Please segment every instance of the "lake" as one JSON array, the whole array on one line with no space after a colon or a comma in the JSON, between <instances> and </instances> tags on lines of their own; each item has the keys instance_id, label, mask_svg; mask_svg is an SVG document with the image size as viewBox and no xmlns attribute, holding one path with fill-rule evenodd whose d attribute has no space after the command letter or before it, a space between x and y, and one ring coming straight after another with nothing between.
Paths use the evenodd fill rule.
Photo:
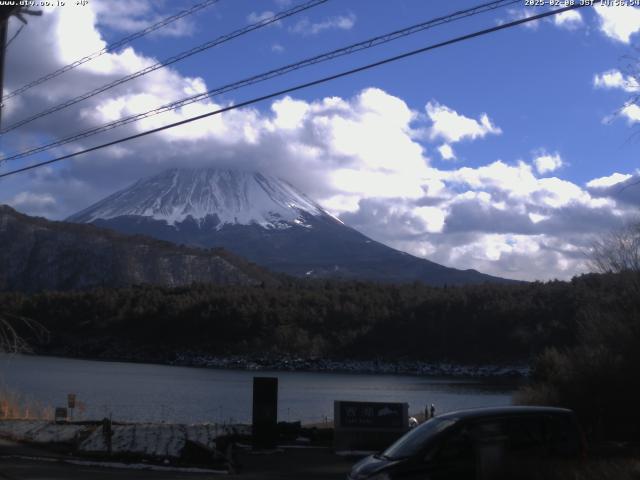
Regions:
<instances>
[{"instance_id":1,"label":"lake","mask_svg":"<svg viewBox=\"0 0 640 480\"><path fill-rule=\"evenodd\" d=\"M279 420L311 422L320 422L333 417L333 400L385 401L408 402L410 414L423 411L425 405L435 403L437 413L459 409L486 406L508 405L517 386L515 381L389 375L262 371L258 372L72 359L54 357L15 355L0 355L0 386L7 390L21 393L31 400L51 407L66 406L68 393L75 393L82 408L76 408L75 418L98 419L111 415L114 421L163 421L179 423L222 422L250 423L252 399L252 380L254 376L273 376L279 378Z\"/></svg>"}]
</instances>

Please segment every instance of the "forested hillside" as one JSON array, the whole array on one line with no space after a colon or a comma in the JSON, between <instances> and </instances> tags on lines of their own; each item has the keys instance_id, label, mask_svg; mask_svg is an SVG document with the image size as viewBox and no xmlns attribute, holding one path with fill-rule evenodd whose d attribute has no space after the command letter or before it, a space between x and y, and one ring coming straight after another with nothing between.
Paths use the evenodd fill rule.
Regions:
<instances>
[{"instance_id":1,"label":"forested hillside","mask_svg":"<svg viewBox=\"0 0 640 480\"><path fill-rule=\"evenodd\" d=\"M203 249L186 247L146 237L125 235L88 225L49 221L43 218L27 216L7 206L0 205L0 290L31 292L51 290L79 290L98 286L121 287L144 283L175 286L201 282L223 285L237 284L254 285L278 281L272 274L223 249Z\"/></svg>"},{"instance_id":2,"label":"forested hillside","mask_svg":"<svg viewBox=\"0 0 640 480\"><path fill-rule=\"evenodd\" d=\"M188 287L170 288L144 286L119 289L100 288L81 292L53 292L34 294L0 293L0 301L5 315L38 321L51 332L47 341L32 339L36 351L90 357L170 361L177 352L191 351L212 355L295 355L305 357L408 359L435 361L484 362L528 361L548 347L564 348L574 345L579 327L592 312L621 302L621 279L614 275L587 275L565 282L473 286L436 288L417 284L393 286L356 282L318 281L313 282L285 281L281 285L240 286L193 285Z\"/></svg>"}]
</instances>

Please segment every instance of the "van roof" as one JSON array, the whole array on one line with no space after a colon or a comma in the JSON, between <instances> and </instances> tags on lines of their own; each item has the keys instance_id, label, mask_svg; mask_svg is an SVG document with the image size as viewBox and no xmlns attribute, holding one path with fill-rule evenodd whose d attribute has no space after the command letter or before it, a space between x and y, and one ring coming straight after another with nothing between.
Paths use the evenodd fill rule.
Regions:
<instances>
[{"instance_id":1,"label":"van roof","mask_svg":"<svg viewBox=\"0 0 640 480\"><path fill-rule=\"evenodd\" d=\"M504 406L502 407L492 407L468 409L449 412L437 415L437 418L444 419L452 419L465 420L506 415L536 414L567 415L572 415L573 411L568 409L555 407L537 406Z\"/></svg>"}]
</instances>

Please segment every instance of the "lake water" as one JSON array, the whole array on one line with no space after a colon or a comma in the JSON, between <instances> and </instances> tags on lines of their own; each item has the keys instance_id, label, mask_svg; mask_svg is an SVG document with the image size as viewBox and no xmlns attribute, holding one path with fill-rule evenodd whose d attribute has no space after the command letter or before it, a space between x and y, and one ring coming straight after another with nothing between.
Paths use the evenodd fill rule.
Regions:
<instances>
[{"instance_id":1,"label":"lake water","mask_svg":"<svg viewBox=\"0 0 640 480\"><path fill-rule=\"evenodd\" d=\"M388 375L290 372L255 372L169 366L161 365L93 361L40 356L0 355L0 384L3 388L23 394L30 400L53 407L66 405L67 393L75 393L84 410L75 412L75 418L98 419L110 415L117 421L163 421L180 423L203 422L249 422L251 417L252 393L252 380L254 376L274 376L279 378L279 420L292 421L317 422L333 418L333 400L352 400L408 402L410 414L422 411L427 403L434 403L438 413L464 408L487 406L509 405L516 386L514 382L493 382L482 379L442 378Z\"/></svg>"}]
</instances>

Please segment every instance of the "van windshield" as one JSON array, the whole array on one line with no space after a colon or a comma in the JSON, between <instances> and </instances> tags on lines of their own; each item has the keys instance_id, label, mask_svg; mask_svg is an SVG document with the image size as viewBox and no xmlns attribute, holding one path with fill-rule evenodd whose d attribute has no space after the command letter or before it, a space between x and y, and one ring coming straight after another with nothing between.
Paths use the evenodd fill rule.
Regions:
<instances>
[{"instance_id":1,"label":"van windshield","mask_svg":"<svg viewBox=\"0 0 640 480\"><path fill-rule=\"evenodd\" d=\"M457 423L458 419L454 418L443 419L435 417L415 428L396 441L382 453L382 457L394 460L410 457L415 455L420 452L425 445L434 437L446 429Z\"/></svg>"}]
</instances>

